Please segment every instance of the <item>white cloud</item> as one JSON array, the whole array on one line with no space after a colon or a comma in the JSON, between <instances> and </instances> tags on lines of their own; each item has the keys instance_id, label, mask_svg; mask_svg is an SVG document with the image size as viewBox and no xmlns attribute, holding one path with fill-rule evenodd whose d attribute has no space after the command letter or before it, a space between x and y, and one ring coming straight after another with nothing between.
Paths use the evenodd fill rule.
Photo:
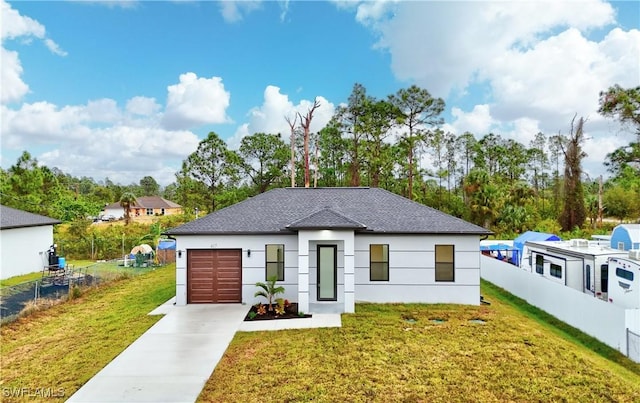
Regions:
<instances>
[{"instance_id":1,"label":"white cloud","mask_svg":"<svg viewBox=\"0 0 640 403\"><path fill-rule=\"evenodd\" d=\"M452 108L452 114L454 118L453 122L444 127L444 131L450 131L456 134L460 134L467 132L476 133L482 135L490 132L491 128L496 122L491 115L490 106L486 104L475 105L471 112L467 113L456 107Z\"/></svg>"},{"instance_id":2,"label":"white cloud","mask_svg":"<svg viewBox=\"0 0 640 403\"><path fill-rule=\"evenodd\" d=\"M226 91L220 77L198 78L195 73L189 72L179 76L180 83L168 87L168 97L163 122L164 126L168 129L187 129L205 124L224 123L230 122L230 118L225 114L230 102L230 93Z\"/></svg>"},{"instance_id":3,"label":"white cloud","mask_svg":"<svg viewBox=\"0 0 640 403\"><path fill-rule=\"evenodd\" d=\"M527 48L537 41L538 37L560 27L574 26L580 29L598 28L613 22L614 10L608 3L595 0L578 2L402 2L395 4L393 17L370 25L381 35L379 45L389 50L392 58L392 68L397 77L404 80L411 80L430 89L436 96L445 96L453 89L464 90L493 59L514 48Z\"/></svg>"},{"instance_id":4,"label":"white cloud","mask_svg":"<svg viewBox=\"0 0 640 403\"><path fill-rule=\"evenodd\" d=\"M229 23L233 23L242 20L245 15L260 8L262 3L259 1L248 0L240 1L225 0L227 1L220 1L219 6L224 20Z\"/></svg>"},{"instance_id":5,"label":"white cloud","mask_svg":"<svg viewBox=\"0 0 640 403\"><path fill-rule=\"evenodd\" d=\"M0 112L3 148L15 150L34 149L44 145L51 149L36 158L45 165L59 168L66 173L76 176L90 176L97 180L107 177L119 183L138 182L140 178L151 174L162 186L175 181L175 174L185 157L196 150L199 140L194 133L184 130L165 130L156 122L131 117L127 119L112 99L99 99L83 105L58 107L48 102L25 104L15 111L1 104ZM151 100L139 96L135 99Z\"/></svg>"},{"instance_id":6,"label":"white cloud","mask_svg":"<svg viewBox=\"0 0 640 403\"><path fill-rule=\"evenodd\" d=\"M140 96L137 96L132 98L127 101L126 108L127 112L134 115L145 116L151 116L159 112L161 106L156 102L155 98L152 98Z\"/></svg>"},{"instance_id":7,"label":"white cloud","mask_svg":"<svg viewBox=\"0 0 640 403\"><path fill-rule=\"evenodd\" d=\"M5 41L20 38L28 42L32 36L42 40L50 51L61 56L65 56L68 54L63 50L51 39L46 37L45 27L37 21L27 16L23 16L9 4L3 0L0 0L0 33L0 38L1 44L0 50L1 70L1 78L2 89L0 97L0 102L4 104L20 101L24 95L28 93L29 87L22 79L22 74L23 70L17 52L5 49Z\"/></svg>"},{"instance_id":8,"label":"white cloud","mask_svg":"<svg viewBox=\"0 0 640 403\"><path fill-rule=\"evenodd\" d=\"M292 121L298 112L304 116L310 109L313 105L313 101L307 100L302 100L296 106L289 99L288 95L281 93L279 87L268 85L264 92L264 101L261 106L252 108L248 114L249 122L241 125L232 138L227 141L231 148L237 148L241 140L244 136L260 132L277 134L278 133L282 134L284 138L288 138L290 132L290 128L284 117L289 117ZM315 110L311 124L310 131L315 133L325 127L333 115L335 108L333 104L321 96L317 96L317 100L321 105ZM298 117L296 124L301 123Z\"/></svg>"},{"instance_id":9,"label":"white cloud","mask_svg":"<svg viewBox=\"0 0 640 403\"><path fill-rule=\"evenodd\" d=\"M22 16L18 11L13 9L6 1L2 0L0 3L2 22L0 29L0 37L3 41L6 39L12 39L23 36L34 36L41 39L45 37L45 27L35 20L31 19L30 17Z\"/></svg>"},{"instance_id":10,"label":"white cloud","mask_svg":"<svg viewBox=\"0 0 640 403\"><path fill-rule=\"evenodd\" d=\"M47 47L51 52L60 56L66 56L69 54L68 53L60 48L59 45L49 38L45 38L47 39L44 39L44 42Z\"/></svg>"},{"instance_id":11,"label":"white cloud","mask_svg":"<svg viewBox=\"0 0 640 403\"><path fill-rule=\"evenodd\" d=\"M21 78L22 73L23 71L17 52L7 50L2 47L0 50L0 55L2 62L0 69L0 78L2 86L0 93L0 102L3 104L19 101L29 91L29 87Z\"/></svg>"}]
</instances>

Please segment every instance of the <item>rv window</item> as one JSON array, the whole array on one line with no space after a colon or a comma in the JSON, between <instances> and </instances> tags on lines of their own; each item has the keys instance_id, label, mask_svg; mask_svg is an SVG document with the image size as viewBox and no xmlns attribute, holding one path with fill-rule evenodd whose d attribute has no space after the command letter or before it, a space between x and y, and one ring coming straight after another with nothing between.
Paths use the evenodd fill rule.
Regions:
<instances>
[{"instance_id":1,"label":"rv window","mask_svg":"<svg viewBox=\"0 0 640 403\"><path fill-rule=\"evenodd\" d=\"M606 293L604 292L608 292L608 266L607 264L603 264L602 266L601 264L601 292Z\"/></svg>"},{"instance_id":2,"label":"rv window","mask_svg":"<svg viewBox=\"0 0 640 403\"><path fill-rule=\"evenodd\" d=\"M544 257L541 255L536 255L536 268L536 273L540 274L544 274Z\"/></svg>"},{"instance_id":3,"label":"rv window","mask_svg":"<svg viewBox=\"0 0 640 403\"><path fill-rule=\"evenodd\" d=\"M562 267L559 265L555 264L551 264L550 267L550 272L551 276L558 278L562 278Z\"/></svg>"},{"instance_id":4,"label":"rv window","mask_svg":"<svg viewBox=\"0 0 640 403\"><path fill-rule=\"evenodd\" d=\"M591 269L590 265L586 265L586 288L587 290L591 290L591 276L590 271L591 273Z\"/></svg>"},{"instance_id":5,"label":"rv window","mask_svg":"<svg viewBox=\"0 0 640 403\"><path fill-rule=\"evenodd\" d=\"M634 276L633 272L620 268L616 268L616 274L617 276L625 279L633 282Z\"/></svg>"}]
</instances>

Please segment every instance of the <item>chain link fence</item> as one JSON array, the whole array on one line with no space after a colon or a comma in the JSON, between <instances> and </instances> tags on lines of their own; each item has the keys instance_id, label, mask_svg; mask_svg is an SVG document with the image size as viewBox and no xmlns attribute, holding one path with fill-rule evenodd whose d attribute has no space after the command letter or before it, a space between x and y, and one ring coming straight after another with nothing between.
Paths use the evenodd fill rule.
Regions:
<instances>
[{"instance_id":1,"label":"chain link fence","mask_svg":"<svg viewBox=\"0 0 640 403\"><path fill-rule=\"evenodd\" d=\"M134 265L123 266L121 261L114 260L98 262L89 265L77 266L70 264L64 269L55 271L43 270L40 278L15 285L0 288L0 316L2 323L14 320L27 305L40 303L51 302L68 296L75 287L90 287L125 277L134 277L153 270L157 267L150 262L146 262L138 267Z\"/></svg>"}]
</instances>

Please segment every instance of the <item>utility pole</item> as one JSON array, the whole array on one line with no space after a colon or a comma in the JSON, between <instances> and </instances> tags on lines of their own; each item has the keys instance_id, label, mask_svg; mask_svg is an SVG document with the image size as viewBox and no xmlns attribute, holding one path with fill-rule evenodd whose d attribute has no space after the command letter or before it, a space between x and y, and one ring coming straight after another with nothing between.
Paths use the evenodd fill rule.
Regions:
<instances>
[{"instance_id":1,"label":"utility pole","mask_svg":"<svg viewBox=\"0 0 640 403\"><path fill-rule=\"evenodd\" d=\"M603 221L603 199L602 201L603 193L603 179L601 174L599 177L599 181L598 202L598 218L600 227L602 227Z\"/></svg>"}]
</instances>

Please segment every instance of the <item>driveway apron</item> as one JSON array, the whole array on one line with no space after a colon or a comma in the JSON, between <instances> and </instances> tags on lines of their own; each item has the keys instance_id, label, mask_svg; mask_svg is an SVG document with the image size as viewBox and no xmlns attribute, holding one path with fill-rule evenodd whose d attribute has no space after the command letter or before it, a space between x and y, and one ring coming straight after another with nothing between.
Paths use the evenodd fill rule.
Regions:
<instances>
[{"instance_id":1,"label":"driveway apron","mask_svg":"<svg viewBox=\"0 0 640 403\"><path fill-rule=\"evenodd\" d=\"M173 306L165 316L84 385L67 401L71 402L194 402L198 396L241 324L250 306L238 304L193 304L184 306Z\"/></svg>"}]
</instances>

